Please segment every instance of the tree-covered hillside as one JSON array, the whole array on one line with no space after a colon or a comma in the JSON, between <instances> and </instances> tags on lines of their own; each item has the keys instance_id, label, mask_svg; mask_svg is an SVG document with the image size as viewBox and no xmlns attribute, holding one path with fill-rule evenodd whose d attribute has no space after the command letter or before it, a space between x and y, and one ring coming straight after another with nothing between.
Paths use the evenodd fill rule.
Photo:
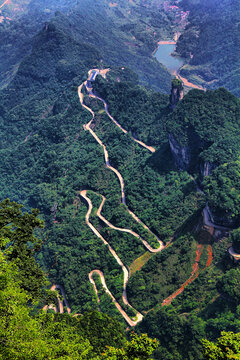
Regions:
<instances>
[{"instance_id":1,"label":"tree-covered hillside","mask_svg":"<svg viewBox=\"0 0 240 360\"><path fill-rule=\"evenodd\" d=\"M187 59L187 64L181 70L181 75L209 89L215 89L221 85L237 96L240 96L239 77L240 79L240 62L239 58L240 40L239 22L240 16L240 5L238 0L224 0L220 1L216 0L182 0L180 4L185 11L190 11L187 26L177 42L177 52Z\"/></svg>"},{"instance_id":2,"label":"tree-covered hillside","mask_svg":"<svg viewBox=\"0 0 240 360\"><path fill-rule=\"evenodd\" d=\"M239 128L240 114L240 100L222 88L217 89L219 90L202 92L197 90L190 91L178 105L168 120L168 129L170 142L174 152L175 160L180 167L194 173L198 173L201 181L206 176L203 186L207 196L207 199L216 222L221 225L239 226L240 222L238 201L239 193L238 185L239 183L239 166L238 161L240 153Z\"/></svg>"},{"instance_id":3,"label":"tree-covered hillside","mask_svg":"<svg viewBox=\"0 0 240 360\"><path fill-rule=\"evenodd\" d=\"M200 338L205 336L211 339L217 338L221 329L239 331L236 315L236 306L231 307L231 314L236 318L236 322L228 321L225 326L214 325L216 310L212 311L208 321L208 306L216 298L213 308L222 302L221 321L225 319L226 305L223 299L219 299L218 280L232 264L224 258L228 240L213 246L213 253L216 259L210 269L212 239L206 230L200 230L200 211L204 204L202 194L197 192L191 175L176 168L168 142L168 133L172 120L177 127L177 116L184 113L189 119L194 119L192 104L200 104L196 114L206 111L208 100L215 104L214 111L221 113L225 105L221 96L232 101L236 106L233 110L234 115L239 101L224 90L204 94L198 91L191 91L172 113L168 97L145 89L136 84L136 77L126 69L110 70L106 80L98 79L94 85L95 91L107 101L110 113L129 132L125 135L104 112L102 102L84 94L84 101L96 114L92 128L108 150L111 163L124 177L127 204L148 226L166 242L173 240L162 252L154 254L148 253L140 241L130 234L111 230L95 215L104 195L107 199L102 212L105 218L117 227L133 229L154 246L154 239L128 214L126 205L120 203L120 187L117 177L104 166L103 151L91 134L83 128L91 118L87 111L82 109L77 96L77 87L87 75L86 63L81 61L82 71L81 79L76 75L71 83L61 75L66 63L74 71L79 64L74 57L65 57L65 61L58 60L64 49L71 50L72 43L53 27L47 27L35 40L42 50L41 57L50 56L47 44L58 41L59 47L53 56L60 68L43 69L50 75L45 78L45 87L38 86L44 76L39 65L38 71L31 73L34 96L21 88L21 69L15 80L19 87L17 114L24 110L36 107L40 114L39 121L27 123L29 133L22 135L20 128L17 133L15 123L9 121L8 133L5 133L6 145L11 138L8 148L2 148L2 198L9 194L12 198L24 200L25 206L40 207L46 221L46 228L42 234L45 243L38 259L48 272L51 281L63 285L72 310L82 312L98 308L97 300L87 275L94 269L100 269L104 275L109 289L124 309L131 315L130 310L125 307L121 300L123 276L122 270L104 245L88 227L85 219L87 207L79 192L86 188L93 205L90 220L130 270L130 278L127 288L130 303L144 314L149 311L139 328L160 340L159 354L163 353L166 359L177 351L180 360L186 349L178 335L190 327L193 334L188 343L188 358L197 353L200 359L201 348L198 344ZM169 320L162 324L161 333L151 330L159 316L159 306L176 292L186 282L187 288L164 310L169 317L172 311L180 318L176 334L166 337L169 327ZM94 277L99 292L101 309L122 322L122 318L102 288L99 278ZM135 143L131 135L157 148L154 154ZM202 297L201 315L194 320L194 312L199 310L196 298ZM60 89L58 97L52 98L52 87ZM183 312L190 312L190 317L185 321L180 320ZM7 96L3 98L5 110L11 103ZM47 106L37 101L43 92ZM89 56L88 48L83 47L81 56ZM200 99L206 99L206 107L201 107ZM193 277L192 272L198 261L197 271ZM34 59L37 53L33 53L27 60ZM185 127L176 133L184 135ZM97 53L93 65L97 64Z\"/></svg>"},{"instance_id":4,"label":"tree-covered hillside","mask_svg":"<svg viewBox=\"0 0 240 360\"><path fill-rule=\"evenodd\" d=\"M132 333L132 340L127 341L123 327L115 320L104 314L94 311L89 312L75 316L42 311L43 304L54 302L59 295L46 290L47 279L36 263L34 256L40 250L41 240L34 235L34 231L44 225L37 217L38 213L34 208L31 213L23 213L19 204L7 200L0 203L0 235L1 239L0 268L0 353L1 359L6 360L71 359L84 359L89 360L114 359L117 353L130 360L138 356L142 359L146 359L158 347L158 342L149 338L144 334L140 336Z\"/></svg>"},{"instance_id":5,"label":"tree-covered hillside","mask_svg":"<svg viewBox=\"0 0 240 360\"><path fill-rule=\"evenodd\" d=\"M94 1L90 0L71 1L65 0L57 1L33 0L23 4L18 8L18 4L14 4L18 10L13 19L0 22L0 60L0 87L5 87L15 75L21 62L27 54L31 53L33 42L33 37L39 32L46 22L53 18L54 25L66 34L74 38L77 42L84 43L96 47L101 55L101 59L112 66L116 65L121 66L125 65L139 73L141 82L150 85L166 94L170 85L171 77L168 72L152 55L159 37L164 37L169 32L173 32L171 25L171 17L168 13L154 7L143 7L128 1L120 1L117 7L112 7L110 2L103 0ZM2 10L4 17L11 18L11 13L15 14L11 4L7 4Z\"/></svg>"}]
</instances>

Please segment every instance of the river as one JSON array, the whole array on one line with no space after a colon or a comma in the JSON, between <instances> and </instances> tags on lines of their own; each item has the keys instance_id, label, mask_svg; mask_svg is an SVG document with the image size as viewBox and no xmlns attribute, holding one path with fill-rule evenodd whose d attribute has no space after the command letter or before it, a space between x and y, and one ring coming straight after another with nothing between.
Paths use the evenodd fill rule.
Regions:
<instances>
[{"instance_id":1,"label":"river","mask_svg":"<svg viewBox=\"0 0 240 360\"><path fill-rule=\"evenodd\" d=\"M173 53L177 44L172 43L170 44L166 42L164 44L163 42L158 45L158 48L154 55L158 61L168 68L168 69L171 73L172 74L176 74L179 68L184 64L184 60L180 57L176 56L171 56L171 53Z\"/></svg>"}]
</instances>

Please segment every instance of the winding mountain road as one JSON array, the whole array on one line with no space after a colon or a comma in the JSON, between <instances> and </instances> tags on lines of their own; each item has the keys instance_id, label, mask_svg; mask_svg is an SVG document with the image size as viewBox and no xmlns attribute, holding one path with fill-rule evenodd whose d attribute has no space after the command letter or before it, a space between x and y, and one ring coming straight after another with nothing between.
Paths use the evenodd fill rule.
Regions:
<instances>
[{"instance_id":1,"label":"winding mountain road","mask_svg":"<svg viewBox=\"0 0 240 360\"><path fill-rule=\"evenodd\" d=\"M125 133L128 132L109 114L107 103L101 98L92 93L91 82L95 80L97 75L99 74L105 77L109 69L100 70L98 69L91 69L88 73L88 79L78 87L78 94L81 106L91 113L92 118L84 127L85 130L89 131L96 141L103 149L106 167L115 173L119 180L121 191L121 199L123 204L126 205L127 210L132 217L139 223L150 233L155 236L159 244L159 248L155 249L150 246L147 241L143 239L135 232L129 229L119 228L110 223L101 213L106 198L101 195L103 199L97 211L97 215L106 225L115 230L123 232L127 232L140 239L147 250L154 253L162 251L164 248L164 244L129 208L128 210L124 188L124 181L122 176L118 170L110 165L109 155L106 147L96 134L91 127L93 121L95 117L95 113L91 108L84 104L83 86L87 90L89 97L95 98L103 102L105 111L110 119ZM133 309L127 299L126 287L129 277L129 271L123 263L115 251L92 224L89 220L93 206L91 200L87 195L87 190L80 191L80 195L84 198L88 205L88 210L85 217L87 224L95 235L102 240L105 245L107 245L109 250L117 262L121 267L124 275L123 288L123 292L122 297L124 304ZM95 273L99 275L104 289L111 297L115 305L126 321L130 326L134 326L143 319L143 315L134 309L136 313L136 321L131 320L124 310L121 307L109 290L106 284L103 273L100 270L96 269L89 272L89 279L92 284L97 295L97 288L92 275ZM153 153L155 150L153 147L149 146L132 136L130 138L146 149Z\"/></svg>"},{"instance_id":2,"label":"winding mountain road","mask_svg":"<svg viewBox=\"0 0 240 360\"><path fill-rule=\"evenodd\" d=\"M141 238L140 235L133 231L129 229L125 228L120 228L115 226L108 221L101 213L104 203L106 200L106 198L102 195L101 195L103 200L102 201L96 213L99 218L109 227L115 230L117 230L122 232L126 232L131 234L142 241L143 245L147 248L147 250L153 253L155 253L161 251L164 247L163 243L162 241L158 239L159 243L159 248L155 249L150 246L147 241ZM142 224L147 230L151 232L149 228L144 224L142 222ZM140 221L136 216L135 218L139 223Z\"/></svg>"},{"instance_id":3,"label":"winding mountain road","mask_svg":"<svg viewBox=\"0 0 240 360\"><path fill-rule=\"evenodd\" d=\"M60 285L54 285L56 284L52 285L51 289L49 290L54 291L57 289L59 289L63 298L63 300L62 302L58 296L58 303L59 313L63 313L64 311L64 304L63 304L64 302L67 309L68 314L72 313L71 312L71 310L67 301L65 294L64 288ZM56 313L58 312L57 309L56 305L52 304L53 305L45 305L43 308L44 311L47 311L47 309L53 309L55 312Z\"/></svg>"},{"instance_id":4,"label":"winding mountain road","mask_svg":"<svg viewBox=\"0 0 240 360\"><path fill-rule=\"evenodd\" d=\"M103 149L106 167L115 173L119 181L121 189L121 200L129 214L149 232L156 238L159 244L158 248L152 248L148 242L140 237L141 236L129 228L120 228L110 223L101 213L106 199L103 195L99 194L98 195L102 196L102 201L97 211L96 215L110 228L122 232L126 232L131 234L135 237L139 239L149 252L154 253L162 251L165 247L162 241L127 207L124 186L124 180L120 172L110 164L108 151L105 145L96 134L91 127L92 124L95 118L95 113L91 108L84 104L84 96L83 89L86 89L88 97L94 98L103 102L105 111L108 116L121 131L126 134L128 133L111 115L108 110L108 106L105 100L94 94L92 90L91 82L95 80L98 74L105 78L109 69L105 69L101 70L97 69L92 69L88 71L88 79L81 84L78 88L78 96L82 107L91 113L92 117L90 121L85 125L83 125L84 129L89 132L97 142ZM87 195L87 190L81 190L80 193L81 197L86 201L88 208L85 218L86 223L92 231L108 248L108 249L122 270L124 274L122 299L124 304L133 309L136 314L135 319L131 319L116 300L108 288L103 273L98 269L94 269L88 274L90 282L93 286L99 302L98 292L96 284L93 278L94 273L99 276L104 290L111 298L114 304L125 320L132 328L134 326L143 319L143 315L131 306L127 298L126 288L129 277L129 271L112 247L94 226L90 221L90 217L93 207L91 199ZM182 292L186 286L194 280L198 276L199 262L202 251L201 245L197 248L196 258L190 278L173 294L163 301L162 306L170 304L172 300ZM68 312L69 314L71 311L66 299L63 287L59 285L53 285L51 290L60 289L62 295ZM147 145L141 141L130 135L131 139L152 153L155 153L155 148ZM63 302L58 299L59 312L62 313L64 308ZM210 265L212 258L212 254L209 249L209 259L206 266ZM49 306L57 312L57 308L54 304ZM44 310L47 310L48 306L44 306Z\"/></svg>"},{"instance_id":5,"label":"winding mountain road","mask_svg":"<svg viewBox=\"0 0 240 360\"><path fill-rule=\"evenodd\" d=\"M105 279L103 273L99 270L94 270L89 273L89 279L92 284L93 284L96 294L98 298L98 302L100 302L100 300L98 296L98 293L93 276L94 273L98 275L99 275L102 285L106 293L111 297L114 304L119 311L122 315L127 323L132 327L136 326L138 322L139 322L143 319L143 315L138 312L137 311L136 319L135 321L130 318L122 308L118 302L116 300L109 290L106 284ZM131 307L131 305L129 304L127 305Z\"/></svg>"},{"instance_id":6,"label":"winding mountain road","mask_svg":"<svg viewBox=\"0 0 240 360\"><path fill-rule=\"evenodd\" d=\"M85 217L86 223L97 237L101 239L105 245L107 245L110 252L121 267L124 275L123 288L123 292L122 297L124 304L128 306L133 309L127 300L126 287L129 277L129 272L128 270L114 250L98 231L91 223L89 220L90 215L92 211L93 206L91 200L87 196L87 192L88 191L84 190L79 193L88 203L88 210ZM142 320L143 315L138 312L134 309L137 314L137 319L134 323L117 302L107 287L104 277L103 273L99 270L95 269L97 270L90 271L89 276L90 281L94 286L95 291L97 295L97 289L93 278L92 277L93 273L97 273L100 277L104 290L110 295L114 303L117 308L121 313L130 326L135 326L138 322Z\"/></svg>"},{"instance_id":7,"label":"winding mountain road","mask_svg":"<svg viewBox=\"0 0 240 360\"><path fill-rule=\"evenodd\" d=\"M229 254L237 261L239 261L240 257L240 254L235 252L234 248L231 246L228 250Z\"/></svg>"},{"instance_id":8,"label":"winding mountain road","mask_svg":"<svg viewBox=\"0 0 240 360\"><path fill-rule=\"evenodd\" d=\"M206 226L213 227L218 230L224 231L228 231L232 229L230 228L219 225L215 225L217 224L213 223L211 216L211 211L210 211L208 203L207 203L203 210L203 217L204 223Z\"/></svg>"},{"instance_id":9,"label":"winding mountain road","mask_svg":"<svg viewBox=\"0 0 240 360\"><path fill-rule=\"evenodd\" d=\"M158 248L152 248L148 242L140 237L140 235L130 229L117 227L110 223L101 213L103 207L106 199L103 195L99 194L98 195L102 196L102 201L97 211L96 215L110 228L122 232L127 232L139 239L149 252L154 253L162 251L165 247L162 241L127 207L124 186L124 180L120 172L115 168L110 165L109 156L106 146L104 144L92 129L91 126L95 118L95 113L91 108L84 104L84 96L83 89L85 88L89 97L94 98L103 102L105 111L108 116L123 133L128 133L111 115L109 112L107 103L101 98L94 94L90 83L95 80L98 74L105 78L109 69L105 69L101 70L97 69L92 69L88 71L88 79L81 84L78 88L78 94L80 102L83 108L90 112L92 116L91 120L85 125L83 125L84 129L90 132L99 145L103 148L104 156L106 167L114 172L118 178L121 189L121 200L130 215L158 240L159 246ZM127 298L126 288L129 277L129 271L115 251L89 220L93 207L91 200L87 195L87 190L81 190L80 193L81 197L86 201L88 208L85 218L86 223L92 231L108 248L108 249L118 264L122 269L124 277L123 282L123 290L122 297L123 303L133 310L136 314L135 319L131 319L116 300L108 288L103 273L98 269L94 269L88 274L90 282L93 286L99 302L98 291L92 275L96 274L99 276L104 290L111 298L114 304L125 320L132 328L134 326L143 319L143 315L131 306ZM163 301L162 306L170 304L172 300L182 292L186 286L194 280L198 276L199 262L202 251L201 245L199 245L196 254L196 258L190 278L173 294ZM53 285L51 290L60 289L62 295L68 312L69 314L71 311L66 299L64 290L61 285ZM141 141L130 135L130 138L141 146L153 153L155 152L155 148L147 145ZM211 247L208 250L209 258L206 267L210 265L212 260L212 252ZM59 312L63 314L63 302L58 299L59 305ZM57 307L53 305L43 307L46 311L48 307L53 308L57 313Z\"/></svg>"},{"instance_id":10,"label":"winding mountain road","mask_svg":"<svg viewBox=\"0 0 240 360\"><path fill-rule=\"evenodd\" d=\"M91 128L91 125L95 117L95 114L93 110L84 104L83 100L84 98L82 91L84 84L90 96L99 99L97 96L93 95L92 90L87 85L94 73L94 77L96 73L101 75L101 71L105 71L103 70L93 69L88 72L88 79L78 87L78 94L81 105L92 114L92 119L87 123L89 124L84 125L84 129L89 131L91 134L103 149L104 151L104 155L105 159L106 167L113 171L117 176L119 180L121 188L122 203L126 206L126 200L124 188L124 181L122 176L119 171L110 165L109 156L108 152L105 145L103 143ZM162 241L154 234L132 211L128 209L129 214L147 230L156 237L159 243L159 248L164 246L163 245ZM156 150L153 148L148 146L142 142L139 141L132 137L132 139L138 143L143 144L142 146L148 149L149 151L153 152ZM116 124L118 122L109 114L111 119L113 119ZM105 102L102 98L101 101ZM126 131L125 129L122 130Z\"/></svg>"},{"instance_id":11,"label":"winding mountain road","mask_svg":"<svg viewBox=\"0 0 240 360\"><path fill-rule=\"evenodd\" d=\"M104 99L92 93L92 90L89 91L90 95L89 96L97 99L103 102L105 111L110 119L118 126L123 133L128 133L128 131L121 126L117 121L117 120L112 117L108 110L108 106ZM153 153L157 150L154 147L146 145L145 143L135 138L134 136L130 135L130 137L133 141L137 142L137 143L151 152Z\"/></svg>"}]
</instances>

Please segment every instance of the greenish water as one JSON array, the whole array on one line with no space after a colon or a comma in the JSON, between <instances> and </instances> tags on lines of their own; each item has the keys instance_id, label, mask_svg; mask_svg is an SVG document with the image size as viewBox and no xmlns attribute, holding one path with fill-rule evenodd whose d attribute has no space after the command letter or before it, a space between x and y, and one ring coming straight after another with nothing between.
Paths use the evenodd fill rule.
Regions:
<instances>
[{"instance_id":1,"label":"greenish water","mask_svg":"<svg viewBox=\"0 0 240 360\"><path fill-rule=\"evenodd\" d=\"M184 60L182 58L170 55L174 50L175 49L175 45L173 44L162 44L158 46L158 49L154 55L157 59L157 60L168 68L170 72L172 72L176 71L184 64Z\"/></svg>"}]
</instances>

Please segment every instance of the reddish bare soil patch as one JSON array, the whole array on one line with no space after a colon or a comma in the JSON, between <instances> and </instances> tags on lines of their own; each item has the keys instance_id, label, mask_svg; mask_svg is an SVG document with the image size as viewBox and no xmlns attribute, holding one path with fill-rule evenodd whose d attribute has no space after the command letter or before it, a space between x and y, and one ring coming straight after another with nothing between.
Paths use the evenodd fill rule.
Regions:
<instances>
[{"instance_id":1,"label":"reddish bare soil patch","mask_svg":"<svg viewBox=\"0 0 240 360\"><path fill-rule=\"evenodd\" d=\"M187 281L183 283L179 289L163 301L161 305L166 306L170 305L173 300L174 299L180 294L182 293L186 286L193 282L198 276L199 274L199 264L203 249L204 249L204 245L198 245L196 253L196 257L195 262L192 267L193 271L192 271L191 275ZM213 258L212 247L213 246L209 245L207 246L208 258L205 267L201 270L203 271L208 267L211 265Z\"/></svg>"},{"instance_id":2,"label":"reddish bare soil patch","mask_svg":"<svg viewBox=\"0 0 240 360\"><path fill-rule=\"evenodd\" d=\"M179 289L167 298L162 302L162 306L165 306L170 305L174 298L175 298L180 294L181 294L187 285L197 278L198 274L199 266L199 262L202 254L203 248L202 244L197 246L196 257L195 262L192 267L193 271L192 271L191 275L188 280L183 283Z\"/></svg>"}]
</instances>

